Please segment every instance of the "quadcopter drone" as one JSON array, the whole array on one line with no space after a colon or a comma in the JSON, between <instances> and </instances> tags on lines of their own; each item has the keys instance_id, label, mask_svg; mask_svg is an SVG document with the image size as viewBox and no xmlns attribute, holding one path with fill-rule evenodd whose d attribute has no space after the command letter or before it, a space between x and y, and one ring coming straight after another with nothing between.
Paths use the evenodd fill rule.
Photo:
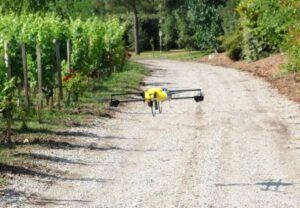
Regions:
<instances>
[{"instance_id":1,"label":"quadcopter drone","mask_svg":"<svg viewBox=\"0 0 300 208\"><path fill-rule=\"evenodd\" d=\"M169 90L165 88L149 88L149 89L139 92L131 92L116 94L112 94L110 99L104 101L108 101L110 106L113 107L117 107L122 103L139 102L143 102L148 104L148 105L151 109L152 115L155 116L157 112L162 113L162 104L164 101L171 100L192 99L196 102L204 101L204 97L202 92L201 89L196 89L174 90ZM181 96L178 96L178 94L186 94L189 92L193 92L197 95L192 96L190 95ZM123 97L121 96L125 96L129 98L123 99L117 99L117 97Z\"/></svg>"}]
</instances>

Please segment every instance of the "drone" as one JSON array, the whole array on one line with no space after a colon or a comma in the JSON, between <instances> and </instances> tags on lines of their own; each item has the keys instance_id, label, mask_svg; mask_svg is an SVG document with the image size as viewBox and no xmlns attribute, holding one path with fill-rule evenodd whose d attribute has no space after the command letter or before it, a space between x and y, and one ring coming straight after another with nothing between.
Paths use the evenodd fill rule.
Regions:
<instances>
[{"instance_id":1,"label":"drone","mask_svg":"<svg viewBox=\"0 0 300 208\"><path fill-rule=\"evenodd\" d=\"M177 100L190 99L194 99L195 102L199 102L204 100L204 96L201 90L202 89L195 89L173 90L169 90L166 88L150 88L140 92L131 92L115 94L112 94L110 99L106 99L101 101L108 101L110 106L113 107L118 107L122 103L142 102L147 103L147 104L151 109L151 110L153 117L155 116L157 112L162 113L162 103L169 100ZM194 96L188 95L183 96L184 95L182 94L186 94L190 92L194 92L195 94ZM124 96L128 98L122 99L117 99L117 97L122 97ZM181 96L177 96L181 94Z\"/></svg>"}]
</instances>

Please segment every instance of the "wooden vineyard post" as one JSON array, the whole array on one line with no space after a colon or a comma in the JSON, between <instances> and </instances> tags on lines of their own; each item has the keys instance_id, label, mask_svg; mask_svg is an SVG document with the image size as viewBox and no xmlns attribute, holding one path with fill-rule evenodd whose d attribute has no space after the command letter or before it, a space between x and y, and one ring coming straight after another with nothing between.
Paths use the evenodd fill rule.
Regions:
<instances>
[{"instance_id":1,"label":"wooden vineyard post","mask_svg":"<svg viewBox=\"0 0 300 208\"><path fill-rule=\"evenodd\" d=\"M67 63L68 73L72 72L71 71L71 49L72 51L71 46L71 41L69 40L67 40Z\"/></svg>"},{"instance_id":2,"label":"wooden vineyard post","mask_svg":"<svg viewBox=\"0 0 300 208\"><path fill-rule=\"evenodd\" d=\"M41 123L42 119L42 99L43 95L42 88L42 65L41 54L41 50L39 46L36 47L37 63L38 80L38 118Z\"/></svg>"},{"instance_id":3,"label":"wooden vineyard post","mask_svg":"<svg viewBox=\"0 0 300 208\"><path fill-rule=\"evenodd\" d=\"M28 75L28 69L27 60L26 45L23 43L21 43L22 60L23 70L24 82L24 86L25 102L25 109L26 113L29 113L30 109L30 105L29 92Z\"/></svg>"},{"instance_id":4,"label":"wooden vineyard post","mask_svg":"<svg viewBox=\"0 0 300 208\"><path fill-rule=\"evenodd\" d=\"M11 64L10 49L10 43L6 41L4 43L4 52L5 64L7 68L7 78L9 81L12 77L12 69Z\"/></svg>"},{"instance_id":5,"label":"wooden vineyard post","mask_svg":"<svg viewBox=\"0 0 300 208\"><path fill-rule=\"evenodd\" d=\"M63 91L62 82L61 65L60 49L60 45L58 41L55 42L56 50L56 55L57 71L57 80L58 88L57 101L57 105L59 109L60 107L60 101L63 100Z\"/></svg>"},{"instance_id":6,"label":"wooden vineyard post","mask_svg":"<svg viewBox=\"0 0 300 208\"><path fill-rule=\"evenodd\" d=\"M67 67L68 73L71 73L71 52L72 54L71 49L71 41L69 40L67 40ZM70 92L68 92L67 99L67 104L69 105L71 101L71 96Z\"/></svg>"}]
</instances>

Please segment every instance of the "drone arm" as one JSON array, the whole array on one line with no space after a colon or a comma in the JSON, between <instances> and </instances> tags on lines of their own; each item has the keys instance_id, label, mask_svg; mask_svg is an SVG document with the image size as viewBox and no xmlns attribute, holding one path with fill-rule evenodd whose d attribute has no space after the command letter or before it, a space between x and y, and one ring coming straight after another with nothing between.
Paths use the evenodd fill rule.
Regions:
<instances>
[{"instance_id":1,"label":"drone arm","mask_svg":"<svg viewBox=\"0 0 300 208\"><path fill-rule=\"evenodd\" d=\"M131 99L123 100L111 99L110 102L110 106L114 107L118 107L121 103L126 103L141 102L145 102L145 100L143 99Z\"/></svg>"},{"instance_id":2,"label":"drone arm","mask_svg":"<svg viewBox=\"0 0 300 208\"><path fill-rule=\"evenodd\" d=\"M189 99L193 99L197 102L203 101L204 100L204 96L202 95L198 95L196 96L191 96L181 97L171 98L171 100L178 100Z\"/></svg>"},{"instance_id":3,"label":"drone arm","mask_svg":"<svg viewBox=\"0 0 300 208\"><path fill-rule=\"evenodd\" d=\"M201 92L201 89L187 89L185 90L169 90L170 93L173 94L187 92Z\"/></svg>"},{"instance_id":4,"label":"drone arm","mask_svg":"<svg viewBox=\"0 0 300 208\"><path fill-rule=\"evenodd\" d=\"M143 96L143 92L126 92L128 93L123 93L113 94L112 93L111 98L118 96L123 96L128 95L126 96L130 95L134 95Z\"/></svg>"},{"instance_id":5,"label":"drone arm","mask_svg":"<svg viewBox=\"0 0 300 208\"><path fill-rule=\"evenodd\" d=\"M143 102L146 100L142 99L130 99L126 100L117 100L121 103L126 103L139 102Z\"/></svg>"},{"instance_id":6,"label":"drone arm","mask_svg":"<svg viewBox=\"0 0 300 208\"><path fill-rule=\"evenodd\" d=\"M172 93L173 92L177 93L175 92L192 92L201 91L201 89L188 89L186 90L170 90L168 91Z\"/></svg>"}]
</instances>

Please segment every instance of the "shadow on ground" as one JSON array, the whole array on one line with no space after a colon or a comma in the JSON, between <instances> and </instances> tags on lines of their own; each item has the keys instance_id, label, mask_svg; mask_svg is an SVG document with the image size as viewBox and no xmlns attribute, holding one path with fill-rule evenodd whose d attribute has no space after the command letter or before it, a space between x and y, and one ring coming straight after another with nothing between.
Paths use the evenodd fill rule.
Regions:
<instances>
[{"instance_id":1,"label":"shadow on ground","mask_svg":"<svg viewBox=\"0 0 300 208\"><path fill-rule=\"evenodd\" d=\"M40 198L35 198L31 197L28 199L32 201L33 202L28 202L25 204L40 206L54 205L57 206L70 206L70 204L75 203L79 203L83 205L84 206L88 206L86 205L90 203L93 201L87 200L80 200L76 199L66 200L58 199Z\"/></svg>"},{"instance_id":2,"label":"shadow on ground","mask_svg":"<svg viewBox=\"0 0 300 208\"><path fill-rule=\"evenodd\" d=\"M16 153L18 154L14 154L14 156L19 157L23 157L35 160L41 160L54 162L58 162L71 164L86 165L85 163L79 162L75 160L70 160L68 159L55 156L51 156L42 154L34 153Z\"/></svg>"},{"instance_id":3,"label":"shadow on ground","mask_svg":"<svg viewBox=\"0 0 300 208\"><path fill-rule=\"evenodd\" d=\"M26 134L40 134L38 135L46 134L55 136L78 137L95 138L99 137L97 135L89 132L75 131L54 131L47 129L31 129L29 130L21 133Z\"/></svg>"}]
</instances>

